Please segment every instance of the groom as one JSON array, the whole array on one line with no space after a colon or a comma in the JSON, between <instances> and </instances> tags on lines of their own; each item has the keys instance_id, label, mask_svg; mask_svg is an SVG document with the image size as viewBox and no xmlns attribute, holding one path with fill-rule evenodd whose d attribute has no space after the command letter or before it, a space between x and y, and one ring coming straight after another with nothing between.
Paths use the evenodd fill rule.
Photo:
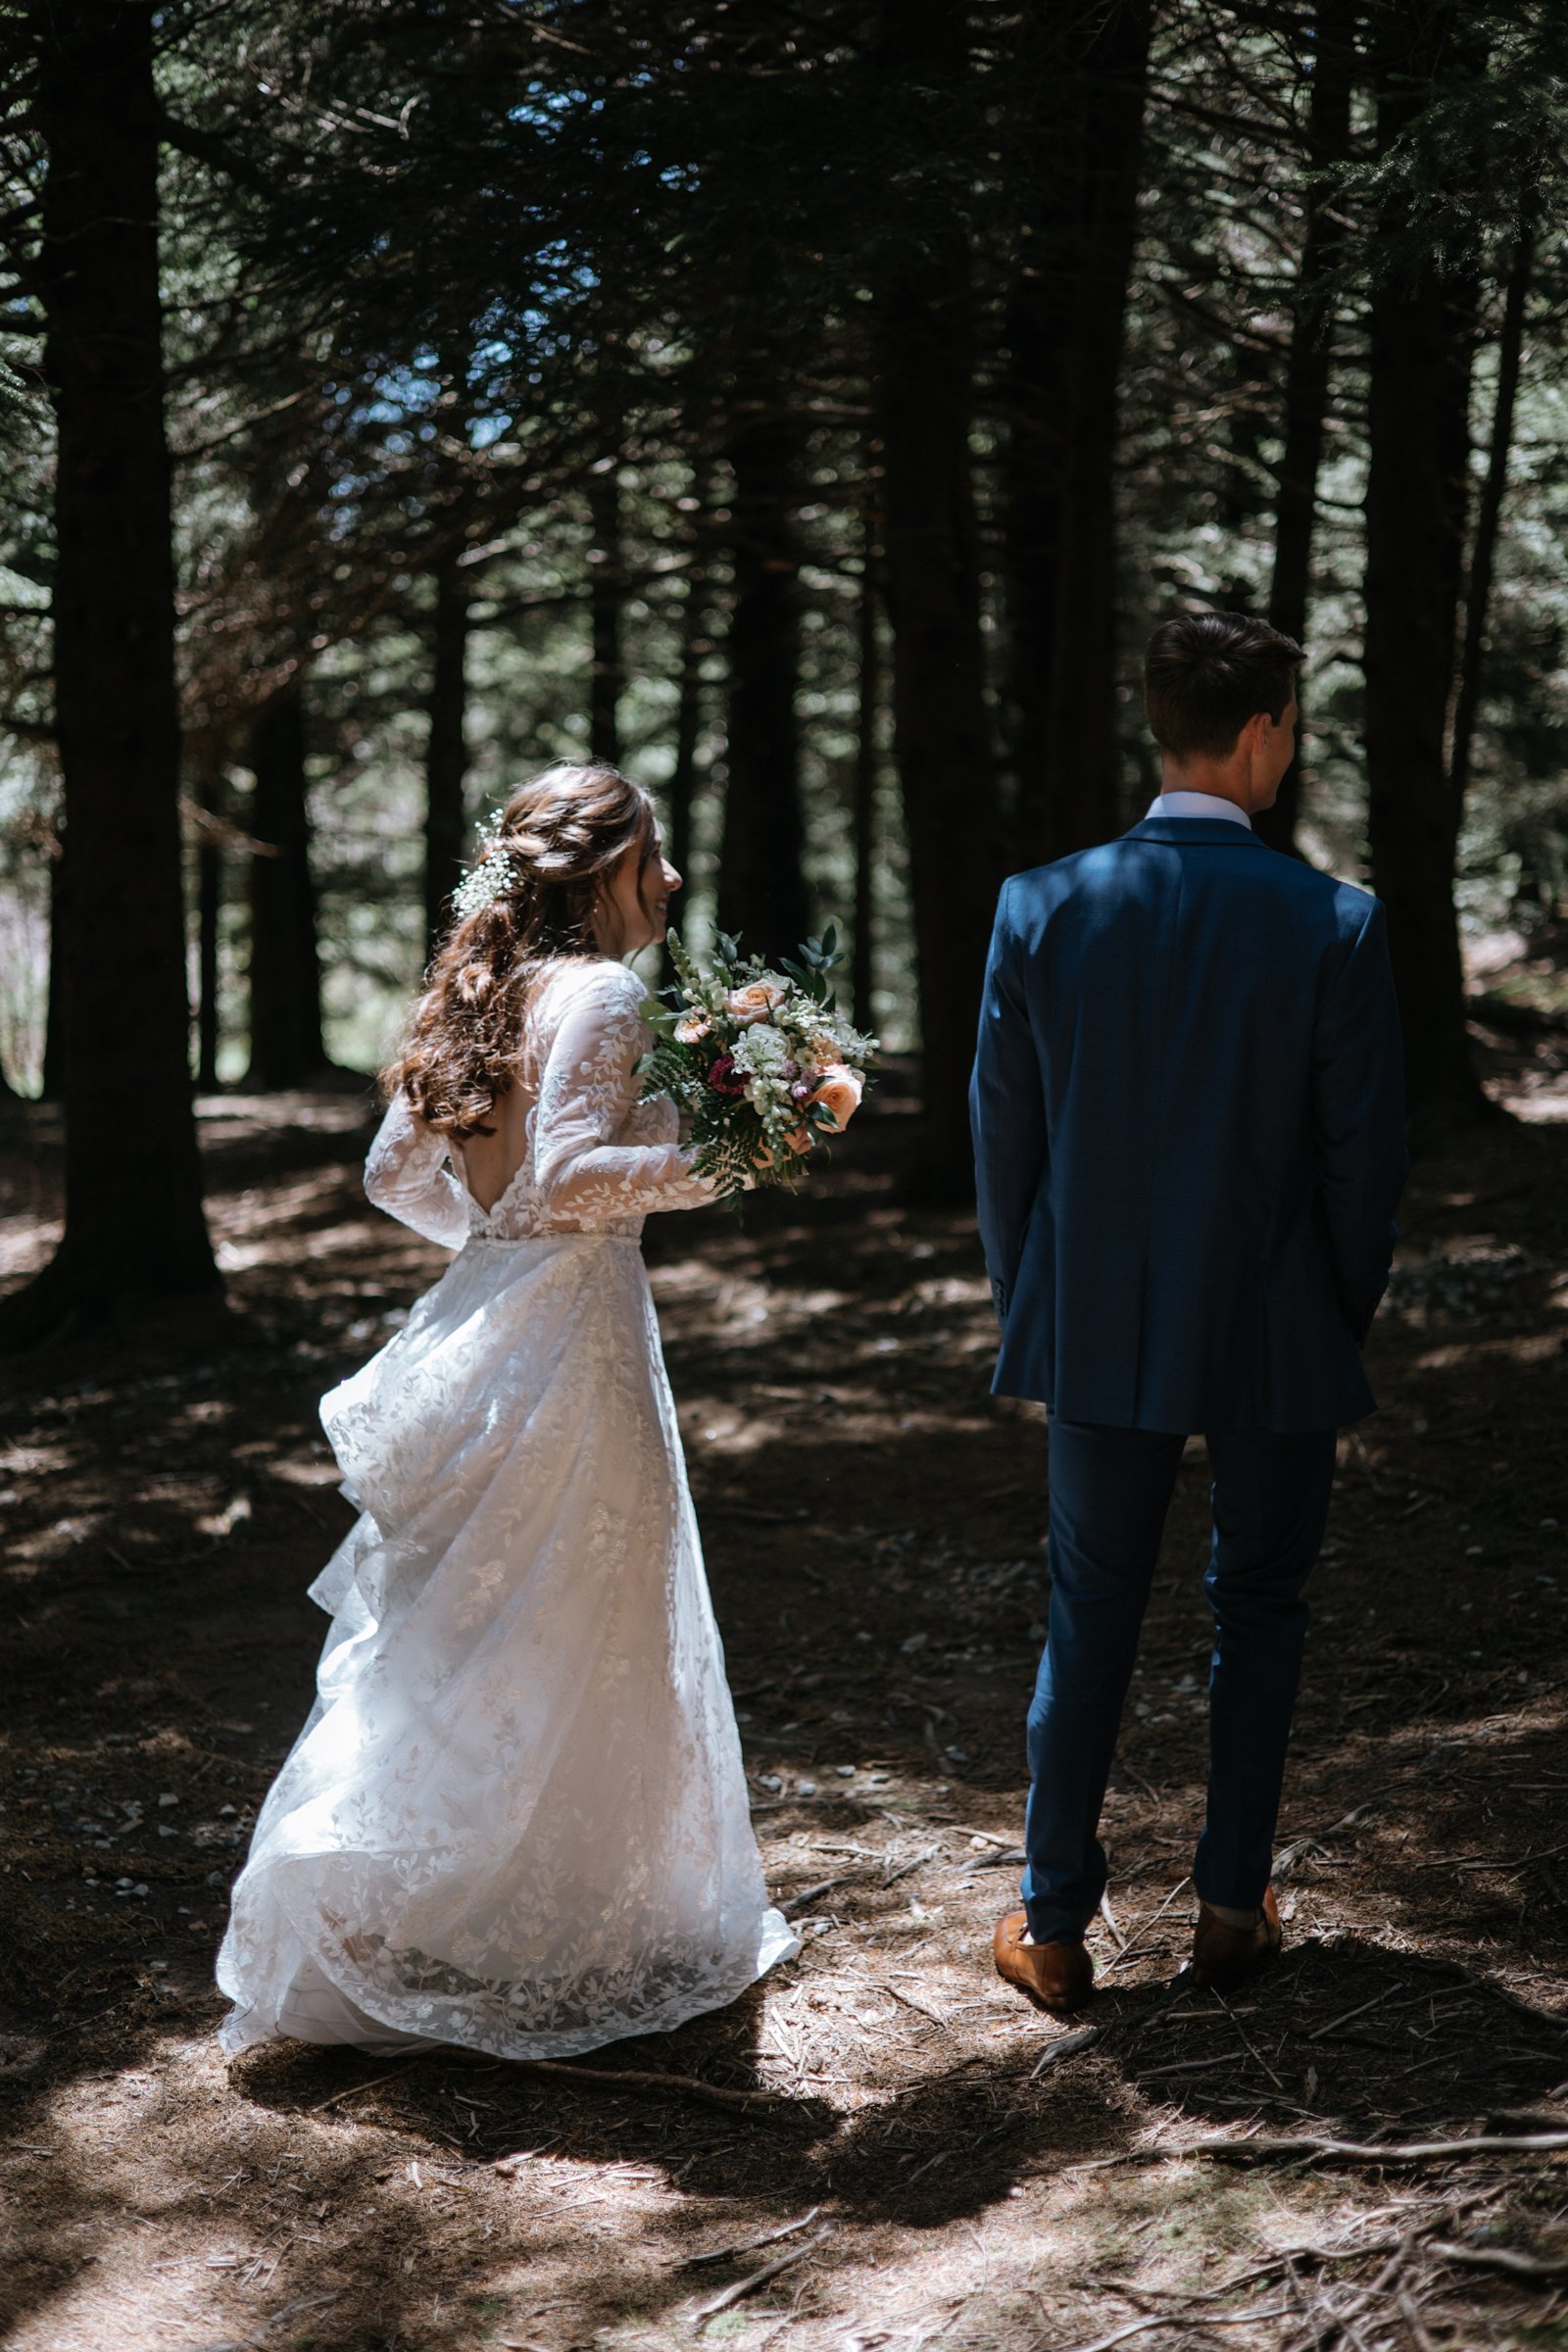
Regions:
<instances>
[{"instance_id":1,"label":"groom","mask_svg":"<svg viewBox=\"0 0 1568 2352\"><path fill-rule=\"evenodd\" d=\"M1228 1990L1274 1956L1282 1934L1270 1881L1273 1838L1307 1615L1302 1592L1323 1539L1340 1425L1374 1409L1359 1352L1388 1277L1396 1203L1406 1173L1398 1025L1381 904L1257 839L1250 817L1270 806L1293 756L1298 646L1254 618L1211 612L1167 621L1150 643L1145 675L1148 720L1163 755L1162 787L1144 819L1118 840L1012 877L1002 890L988 967L971 1095L980 1228L1003 1334L994 1390L1046 1402L1049 1446L1049 1636L1029 1715L1024 1905L996 1930L997 1969L1040 2007L1069 2012L1088 2000L1094 1967L1082 1940L1106 1885L1098 1823L1161 1533L1188 1434L1203 1435L1212 1471L1212 1543L1204 1584L1213 1618L1206 1821L1196 1851L1195 1978Z\"/></svg>"}]
</instances>

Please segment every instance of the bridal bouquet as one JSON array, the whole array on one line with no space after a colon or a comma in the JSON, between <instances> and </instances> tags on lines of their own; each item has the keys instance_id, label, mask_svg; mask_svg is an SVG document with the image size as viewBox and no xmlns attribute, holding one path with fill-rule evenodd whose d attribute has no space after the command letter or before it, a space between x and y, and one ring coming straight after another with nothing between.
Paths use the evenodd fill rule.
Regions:
<instances>
[{"instance_id":1,"label":"bridal bouquet","mask_svg":"<svg viewBox=\"0 0 1568 2352\"><path fill-rule=\"evenodd\" d=\"M758 957L742 957L737 940L719 933L710 971L701 970L672 930L666 940L678 979L641 1008L658 1041L642 1062L644 1098L667 1094L688 1118L693 1173L714 1179L721 1199L739 1194L746 1186L793 1183L813 1144L842 1131L859 1103L877 1041L858 1031L837 1011L828 974L842 960L832 925L819 940L808 941L776 972Z\"/></svg>"}]
</instances>

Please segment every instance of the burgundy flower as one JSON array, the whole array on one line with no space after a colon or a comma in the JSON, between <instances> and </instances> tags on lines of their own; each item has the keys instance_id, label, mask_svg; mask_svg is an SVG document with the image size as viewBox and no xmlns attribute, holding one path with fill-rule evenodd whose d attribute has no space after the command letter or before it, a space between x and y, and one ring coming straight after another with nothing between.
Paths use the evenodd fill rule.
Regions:
<instances>
[{"instance_id":1,"label":"burgundy flower","mask_svg":"<svg viewBox=\"0 0 1568 2352\"><path fill-rule=\"evenodd\" d=\"M716 1057L709 1070L709 1082L715 1092L727 1097L739 1098L744 1096L746 1089L745 1078L736 1079L733 1054L725 1052Z\"/></svg>"}]
</instances>

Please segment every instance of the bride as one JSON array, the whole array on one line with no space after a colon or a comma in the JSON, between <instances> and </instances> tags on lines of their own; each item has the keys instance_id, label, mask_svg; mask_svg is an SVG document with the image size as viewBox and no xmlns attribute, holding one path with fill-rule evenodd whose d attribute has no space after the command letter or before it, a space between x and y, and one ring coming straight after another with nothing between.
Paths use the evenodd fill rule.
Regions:
<instances>
[{"instance_id":1,"label":"bride","mask_svg":"<svg viewBox=\"0 0 1568 2352\"><path fill-rule=\"evenodd\" d=\"M678 875L664 858L648 796L610 767L561 764L520 789L455 900L456 923L433 960L366 1171L369 1200L459 1254L381 1353L325 1397L320 1412L359 1520L309 1591L330 1616L312 1712L262 1806L216 1972L234 2006L220 2034L230 2052L284 2035L382 2051L447 2042L509 2058L556 2058L661 2030L727 2002L798 1944L764 1891L735 1726L639 1240L644 1213L705 1203L667 1100L638 1101L642 986L619 959L662 938Z\"/></svg>"}]
</instances>

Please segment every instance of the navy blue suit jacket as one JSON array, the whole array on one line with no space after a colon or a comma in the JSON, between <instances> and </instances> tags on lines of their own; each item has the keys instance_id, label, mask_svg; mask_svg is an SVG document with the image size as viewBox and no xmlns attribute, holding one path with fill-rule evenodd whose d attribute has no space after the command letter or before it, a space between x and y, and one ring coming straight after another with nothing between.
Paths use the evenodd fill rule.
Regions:
<instances>
[{"instance_id":1,"label":"navy blue suit jacket","mask_svg":"<svg viewBox=\"0 0 1568 2352\"><path fill-rule=\"evenodd\" d=\"M1181 1432L1248 1428L1297 1431L1337 1426L1374 1409L1359 1351L1388 1279L1396 1203L1407 1171L1399 1029L1381 904L1266 845L1227 819L1153 817L1111 843L1011 877L1003 888L989 959L971 1095L981 1235L1004 1332L994 1390L1046 1401L1064 1419Z\"/></svg>"}]
</instances>

